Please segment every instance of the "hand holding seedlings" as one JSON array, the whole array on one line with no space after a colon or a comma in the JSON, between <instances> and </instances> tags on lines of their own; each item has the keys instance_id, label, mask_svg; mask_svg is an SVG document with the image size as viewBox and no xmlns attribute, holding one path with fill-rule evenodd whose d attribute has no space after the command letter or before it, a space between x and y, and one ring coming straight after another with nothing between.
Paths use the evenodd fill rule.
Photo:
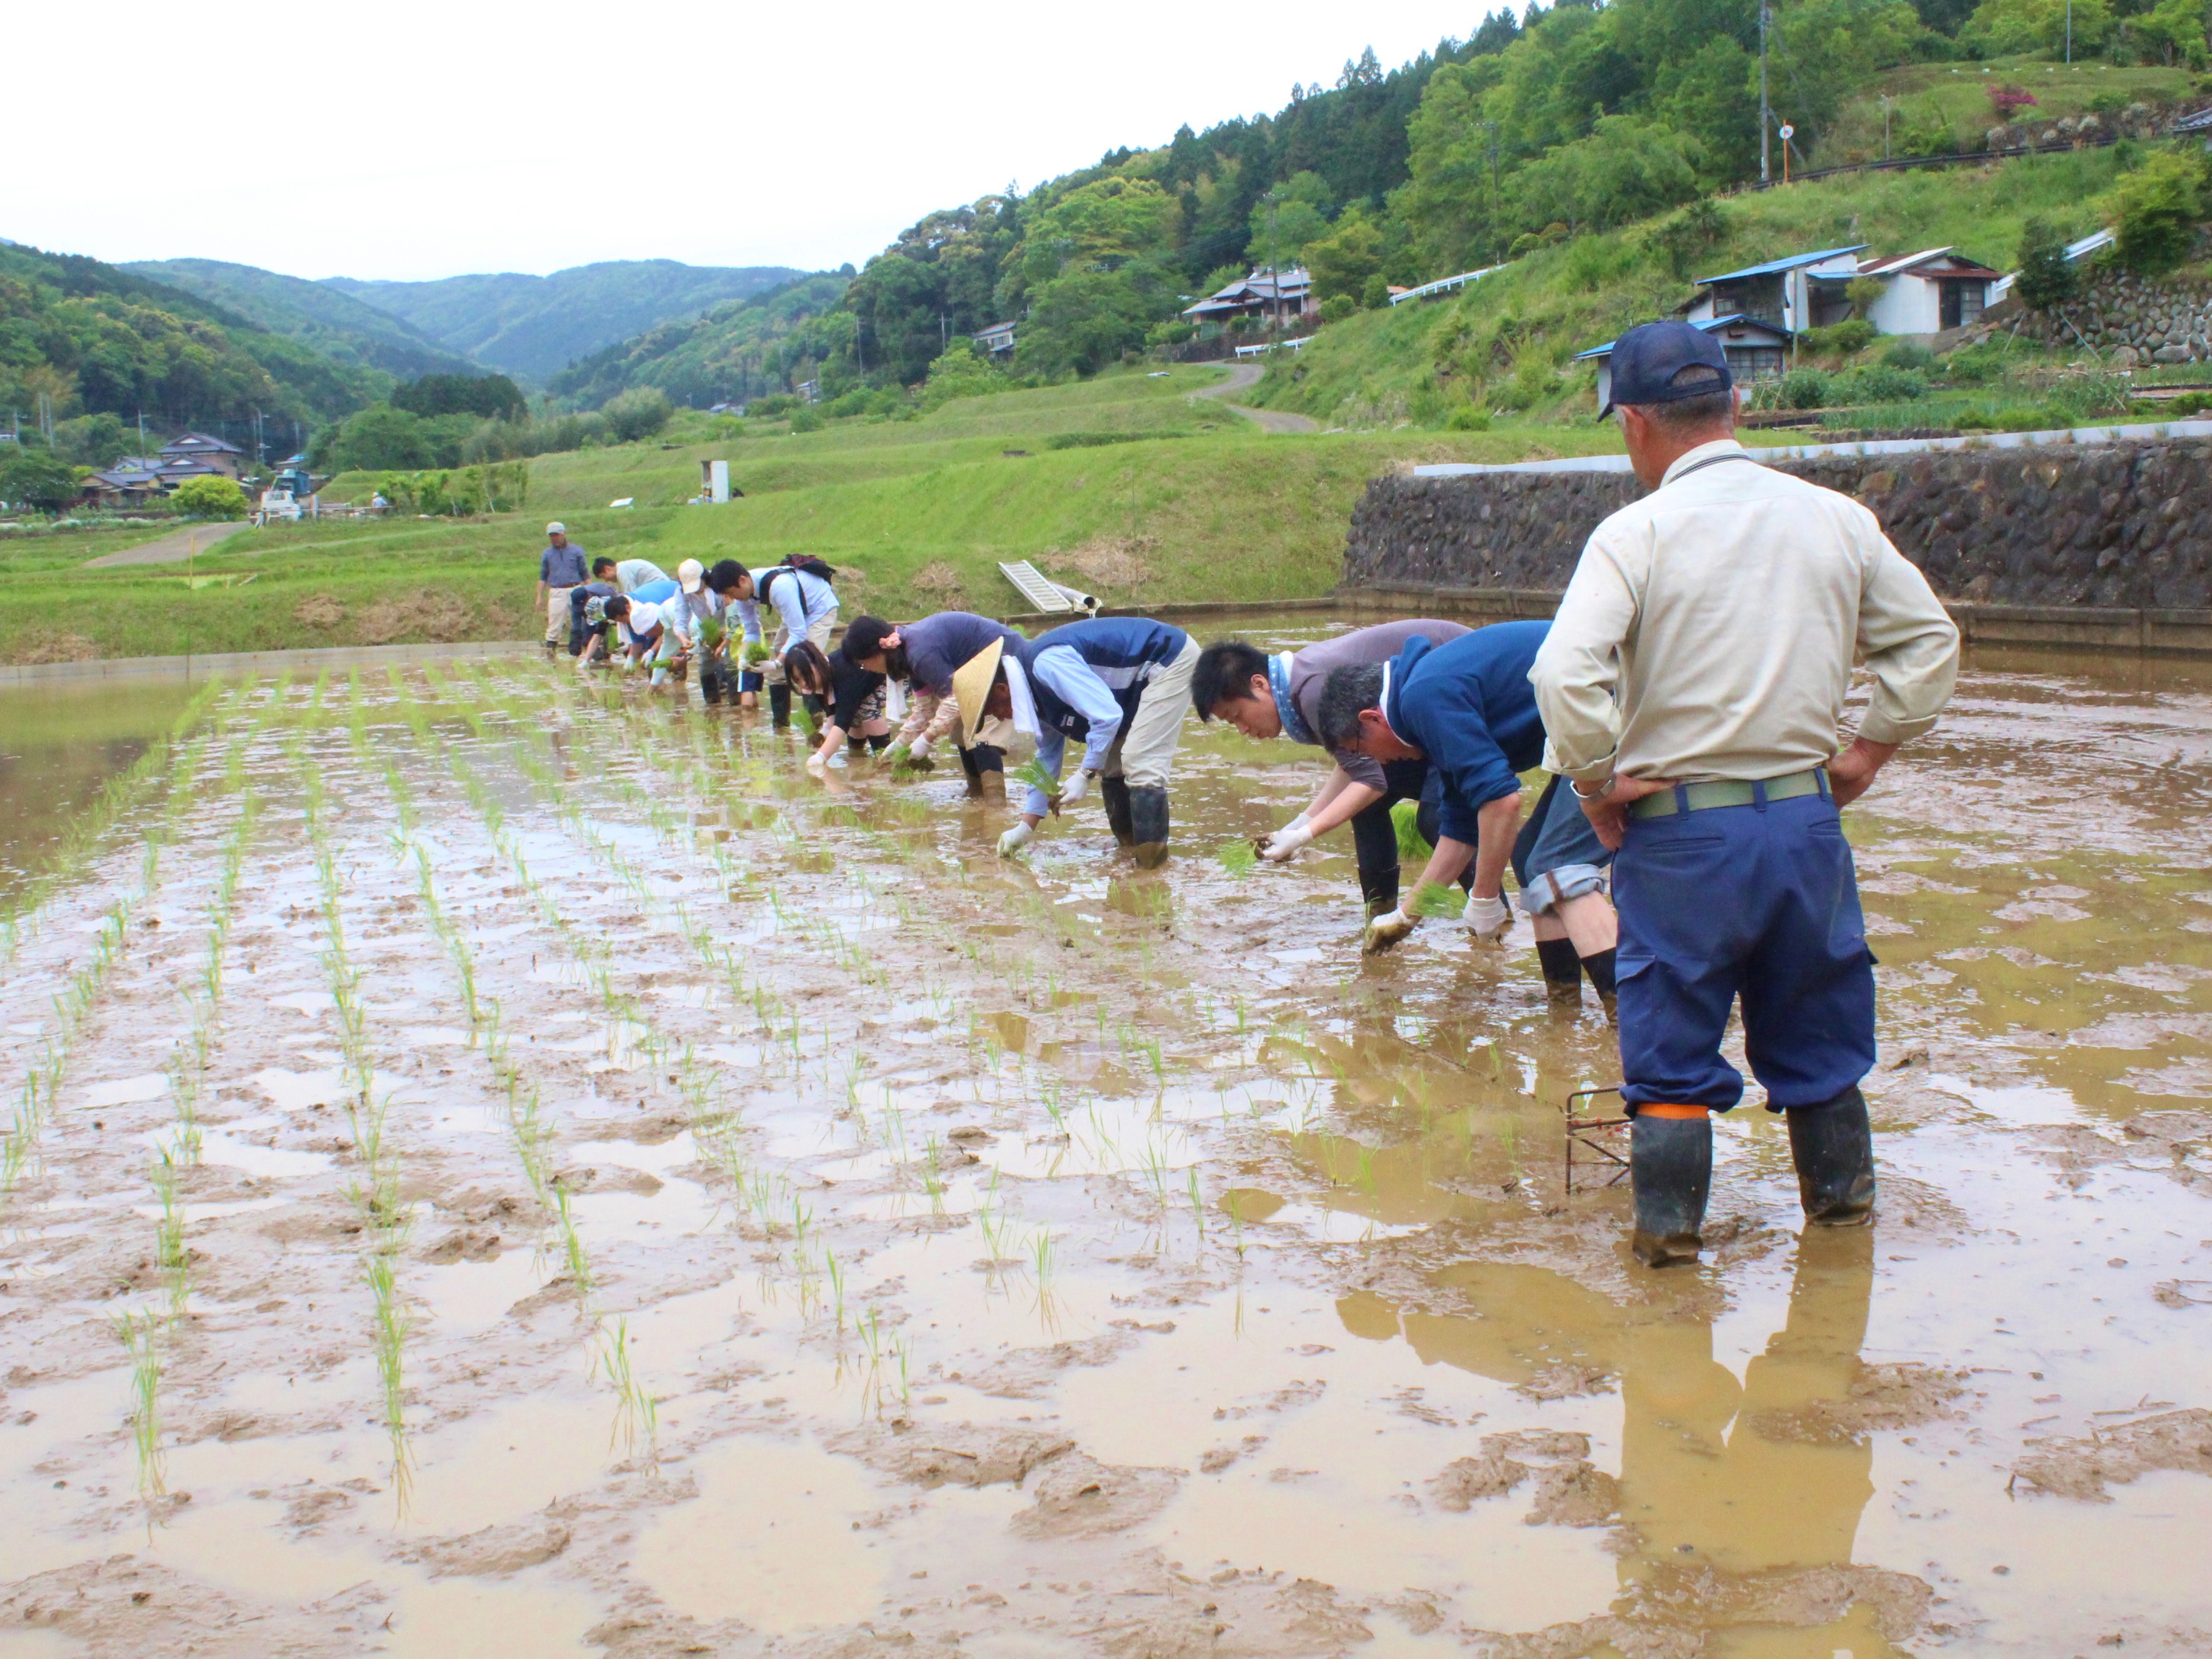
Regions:
<instances>
[{"instance_id":1,"label":"hand holding seedlings","mask_svg":"<svg viewBox=\"0 0 2212 1659\"><path fill-rule=\"evenodd\" d=\"M1009 828L1000 838L997 843L998 854L1003 858L1012 858L1033 839L1036 829L1029 821L1024 820Z\"/></svg>"},{"instance_id":2,"label":"hand holding seedlings","mask_svg":"<svg viewBox=\"0 0 2212 1659\"><path fill-rule=\"evenodd\" d=\"M1385 952L1407 938L1418 924L1419 919L1401 906L1371 920L1365 928L1362 939L1362 954L1372 956Z\"/></svg>"},{"instance_id":3,"label":"hand holding seedlings","mask_svg":"<svg viewBox=\"0 0 2212 1659\"><path fill-rule=\"evenodd\" d=\"M1500 895L1487 896L1471 895L1468 899L1463 915L1469 934L1477 944L1501 948L1513 925L1513 910Z\"/></svg>"},{"instance_id":4,"label":"hand holding seedlings","mask_svg":"<svg viewBox=\"0 0 2212 1659\"><path fill-rule=\"evenodd\" d=\"M1054 804L1055 814L1064 806L1073 806L1086 797L1098 774L1088 767L1079 769L1073 781Z\"/></svg>"},{"instance_id":5,"label":"hand holding seedlings","mask_svg":"<svg viewBox=\"0 0 2212 1659\"><path fill-rule=\"evenodd\" d=\"M1256 838L1254 843L1254 850L1261 858L1278 864L1287 862L1315 839L1309 827L1307 816L1302 812L1299 817L1280 829Z\"/></svg>"}]
</instances>

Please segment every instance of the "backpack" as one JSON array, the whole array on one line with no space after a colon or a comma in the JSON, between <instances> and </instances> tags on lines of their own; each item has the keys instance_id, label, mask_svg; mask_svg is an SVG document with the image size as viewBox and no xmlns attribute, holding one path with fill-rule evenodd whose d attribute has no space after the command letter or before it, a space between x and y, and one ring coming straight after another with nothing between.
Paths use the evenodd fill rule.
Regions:
<instances>
[{"instance_id":1,"label":"backpack","mask_svg":"<svg viewBox=\"0 0 2212 1659\"><path fill-rule=\"evenodd\" d=\"M817 556L799 555L788 559L786 562L789 568L803 571L824 581L834 583L836 572L833 568Z\"/></svg>"}]
</instances>

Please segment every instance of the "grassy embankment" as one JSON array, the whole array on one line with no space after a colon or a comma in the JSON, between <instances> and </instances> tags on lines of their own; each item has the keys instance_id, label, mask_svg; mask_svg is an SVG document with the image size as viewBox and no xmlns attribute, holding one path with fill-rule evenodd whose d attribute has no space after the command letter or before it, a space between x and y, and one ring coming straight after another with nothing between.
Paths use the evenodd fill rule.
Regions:
<instances>
[{"instance_id":1,"label":"grassy embankment","mask_svg":"<svg viewBox=\"0 0 2212 1659\"><path fill-rule=\"evenodd\" d=\"M1905 252L1948 245L2006 270L2027 218L2045 216L2069 235L2084 234L2101 223L2096 199L2113 185L2119 161L2113 148L2014 158L1979 167L1847 175L1720 199L1721 234L1692 253L1687 271L1678 271L1651 235L1656 221L1577 240L1531 254L1455 296L1358 315L1324 331L1294 362L1275 365L1252 399L1262 406L1299 410L1334 426L1388 426L1404 420L1442 424L1456 410L1493 411L1502 404L1524 404L1523 420L1593 423L1595 369L1571 362L1574 353L1603 343L1632 323L1667 314L1692 296L1691 277L1805 250L1863 242L1881 252ZM2017 359L2028 377L2049 366L2022 347Z\"/></svg>"},{"instance_id":2,"label":"grassy embankment","mask_svg":"<svg viewBox=\"0 0 2212 1659\"><path fill-rule=\"evenodd\" d=\"M2156 108L2189 95L2198 78L2187 68L2149 66L2118 67L2100 63L2063 65L2030 57L2004 57L1974 64L1936 63L1905 66L1883 73L1839 109L1809 161L1815 167L1876 160L1890 155L1978 149L1995 120L1988 94L1994 86L2010 84L2029 93L2037 102L2020 112L2021 125L2035 125L2088 112L2100 105L2138 102ZM1889 132L1888 149L1884 149L1885 99ZM1917 150L1906 143L1914 137L1925 141Z\"/></svg>"},{"instance_id":3,"label":"grassy embankment","mask_svg":"<svg viewBox=\"0 0 2212 1659\"><path fill-rule=\"evenodd\" d=\"M19 601L0 620L0 661L25 661L443 640L532 637L544 625L531 604L544 520L558 515L592 554L648 556L672 571L682 558L732 556L755 565L805 550L837 564L848 606L908 616L963 603L996 611L1019 606L994 562L1025 556L1114 600L1267 599L1319 594L1335 580L1349 513L1368 478L1407 459L1507 459L1618 447L1606 429L1268 437L1219 403L1188 395L1220 381L1218 368L1187 368L1164 377L1127 372L1076 385L957 401L919 420L840 422L815 434L764 433L669 449L655 442L539 458L528 511L483 520L303 524L244 531L198 563L200 574L253 577L239 586L187 590L179 568L95 570L0 544L0 564ZM683 506L698 487L700 459L725 456L745 498L720 507ZM1053 439L1103 434L1134 441L1052 448ZM626 495L638 506L616 511L604 503Z\"/></svg>"}]
</instances>

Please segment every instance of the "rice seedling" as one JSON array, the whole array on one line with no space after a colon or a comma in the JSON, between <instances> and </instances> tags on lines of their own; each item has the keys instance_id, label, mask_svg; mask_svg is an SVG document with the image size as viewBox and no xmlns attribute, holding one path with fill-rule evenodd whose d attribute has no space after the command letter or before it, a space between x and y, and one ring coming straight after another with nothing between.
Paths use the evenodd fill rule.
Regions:
<instances>
[{"instance_id":1,"label":"rice seedling","mask_svg":"<svg viewBox=\"0 0 2212 1659\"><path fill-rule=\"evenodd\" d=\"M1239 839L1224 843L1218 852L1218 860L1226 872L1234 877L1241 878L1249 875L1256 867L1258 854L1250 841Z\"/></svg>"},{"instance_id":2,"label":"rice seedling","mask_svg":"<svg viewBox=\"0 0 2212 1659\"><path fill-rule=\"evenodd\" d=\"M634 1448L641 1433L650 1453L657 1437L657 1401L637 1382L629 1352L631 1341L625 1318L617 1316L611 1328L602 1324L599 1367L621 1402L616 1428L610 1438L610 1450L618 1437L627 1447Z\"/></svg>"},{"instance_id":3,"label":"rice seedling","mask_svg":"<svg viewBox=\"0 0 2212 1659\"><path fill-rule=\"evenodd\" d=\"M150 1311L114 1315L112 1324L118 1340L130 1353L131 1364L131 1396L132 1403L128 1419L131 1431L142 1497L150 1498L164 1495L166 1488L159 1415L159 1396L162 1363L161 1324Z\"/></svg>"}]
</instances>

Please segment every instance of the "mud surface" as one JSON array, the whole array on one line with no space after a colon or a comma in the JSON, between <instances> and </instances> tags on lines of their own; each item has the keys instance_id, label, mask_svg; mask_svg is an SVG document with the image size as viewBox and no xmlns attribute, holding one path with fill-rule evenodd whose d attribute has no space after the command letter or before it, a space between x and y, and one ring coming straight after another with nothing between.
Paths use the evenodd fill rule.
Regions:
<instances>
[{"instance_id":1,"label":"mud surface","mask_svg":"<svg viewBox=\"0 0 2212 1659\"><path fill-rule=\"evenodd\" d=\"M1564 1100L1616 1077L1602 1015L1549 1011L1528 941L1478 953L1446 922L1363 963L1348 847L1240 875L1216 851L1293 815L1318 776L1304 752L1192 725L1176 773L1176 857L1139 873L1087 805L1011 865L992 853L1006 808L965 803L957 777L806 779L790 739L519 663L231 687L181 708L11 704L0 794L18 922L1 937L0 1655L1224 1656L1480 1654L1550 1658L2205 1651L2212 1639L2200 1544L2212 1525L2212 682L2200 668L2025 659L1974 664L1953 716L1850 814L1883 983L1877 1228L1801 1238L1784 1136L1753 1101L1722 1124L1708 1264L1651 1276L1624 1254L1625 1190L1565 1182ZM100 734L64 767L50 734L76 718Z\"/></svg>"}]
</instances>

